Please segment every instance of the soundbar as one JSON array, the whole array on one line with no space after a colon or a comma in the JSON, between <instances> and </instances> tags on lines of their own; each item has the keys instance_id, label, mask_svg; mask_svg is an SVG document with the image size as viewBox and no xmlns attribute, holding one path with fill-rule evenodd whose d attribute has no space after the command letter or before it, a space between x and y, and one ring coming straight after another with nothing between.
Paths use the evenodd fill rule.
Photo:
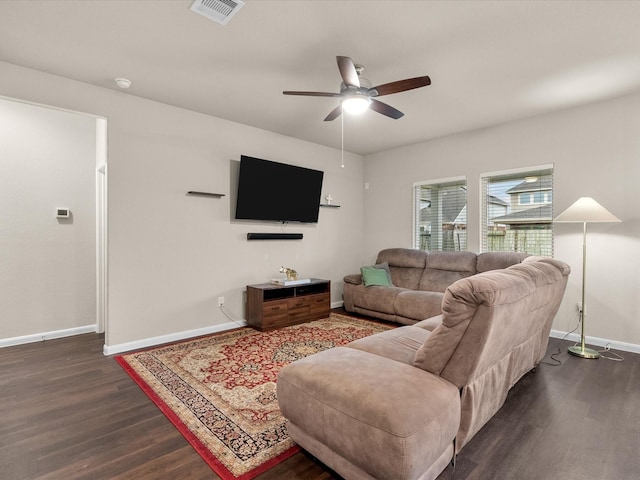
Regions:
<instances>
[{"instance_id":1,"label":"soundbar","mask_svg":"<svg viewBox=\"0 0 640 480\"><path fill-rule=\"evenodd\" d=\"M247 240L301 240L303 237L303 233L247 233Z\"/></svg>"}]
</instances>

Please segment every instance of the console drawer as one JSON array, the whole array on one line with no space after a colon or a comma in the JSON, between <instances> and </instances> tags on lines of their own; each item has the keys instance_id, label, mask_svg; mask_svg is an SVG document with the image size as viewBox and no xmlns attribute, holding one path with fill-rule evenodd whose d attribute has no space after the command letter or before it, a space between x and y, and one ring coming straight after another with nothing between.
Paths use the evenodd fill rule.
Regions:
<instances>
[{"instance_id":1,"label":"console drawer","mask_svg":"<svg viewBox=\"0 0 640 480\"><path fill-rule=\"evenodd\" d=\"M291 298L287 300L288 309L290 310L302 308L308 308L310 304L310 300L309 296L303 296L301 297L297 297Z\"/></svg>"},{"instance_id":2,"label":"console drawer","mask_svg":"<svg viewBox=\"0 0 640 480\"><path fill-rule=\"evenodd\" d=\"M288 311L289 317L293 322L296 322L307 319L309 315L309 307L310 305L309 298L305 296L306 297L297 297L289 299L288 307Z\"/></svg>"},{"instance_id":3,"label":"console drawer","mask_svg":"<svg viewBox=\"0 0 640 480\"><path fill-rule=\"evenodd\" d=\"M278 328L289 325L291 322L291 318L289 314L285 313L281 314L268 316L263 317L261 324L262 328L266 330Z\"/></svg>"},{"instance_id":4,"label":"console drawer","mask_svg":"<svg viewBox=\"0 0 640 480\"><path fill-rule=\"evenodd\" d=\"M325 294L316 295L310 296L310 314L313 315L320 314L324 313L328 315L330 308L330 299L329 295Z\"/></svg>"},{"instance_id":5,"label":"console drawer","mask_svg":"<svg viewBox=\"0 0 640 480\"><path fill-rule=\"evenodd\" d=\"M282 299L284 300L271 301L263 303L263 317L268 317L286 315L288 314L288 307L289 299Z\"/></svg>"}]
</instances>

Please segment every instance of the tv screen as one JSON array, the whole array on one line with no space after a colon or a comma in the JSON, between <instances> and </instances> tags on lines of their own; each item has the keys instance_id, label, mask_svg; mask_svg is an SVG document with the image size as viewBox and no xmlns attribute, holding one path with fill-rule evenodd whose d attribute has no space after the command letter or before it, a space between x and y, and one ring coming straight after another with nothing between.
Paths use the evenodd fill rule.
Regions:
<instances>
[{"instance_id":1,"label":"tv screen","mask_svg":"<svg viewBox=\"0 0 640 480\"><path fill-rule=\"evenodd\" d=\"M324 172L307 168L280 163L242 155L240 164L236 208L235 219L292 222L316 223L318 218L323 176Z\"/></svg>"}]
</instances>

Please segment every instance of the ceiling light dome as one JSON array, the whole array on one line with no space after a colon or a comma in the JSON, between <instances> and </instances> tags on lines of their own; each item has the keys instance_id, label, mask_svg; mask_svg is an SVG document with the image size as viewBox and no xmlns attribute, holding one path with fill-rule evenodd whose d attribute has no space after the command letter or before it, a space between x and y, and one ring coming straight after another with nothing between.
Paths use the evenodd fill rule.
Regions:
<instances>
[{"instance_id":1,"label":"ceiling light dome","mask_svg":"<svg viewBox=\"0 0 640 480\"><path fill-rule=\"evenodd\" d=\"M132 82L128 79L124 78L117 78L114 80L117 86L122 89L127 89L131 86Z\"/></svg>"},{"instance_id":2,"label":"ceiling light dome","mask_svg":"<svg viewBox=\"0 0 640 480\"><path fill-rule=\"evenodd\" d=\"M367 96L361 93L355 93L348 96L342 100L342 107L345 112L352 114L360 114L369 108L369 106L371 103L371 99Z\"/></svg>"}]
</instances>

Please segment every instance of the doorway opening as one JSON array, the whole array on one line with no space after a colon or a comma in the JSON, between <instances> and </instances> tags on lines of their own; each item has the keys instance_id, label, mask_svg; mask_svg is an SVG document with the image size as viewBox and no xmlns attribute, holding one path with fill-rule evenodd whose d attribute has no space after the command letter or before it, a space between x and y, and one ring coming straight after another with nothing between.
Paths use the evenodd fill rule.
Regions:
<instances>
[{"instance_id":1,"label":"doorway opening","mask_svg":"<svg viewBox=\"0 0 640 480\"><path fill-rule=\"evenodd\" d=\"M0 96L0 202L6 211L0 229L1 247L0 254L0 317L8 319L0 325L0 347L22 344L92 332L108 333L107 283L108 215L107 120L98 116Z\"/></svg>"}]
</instances>

